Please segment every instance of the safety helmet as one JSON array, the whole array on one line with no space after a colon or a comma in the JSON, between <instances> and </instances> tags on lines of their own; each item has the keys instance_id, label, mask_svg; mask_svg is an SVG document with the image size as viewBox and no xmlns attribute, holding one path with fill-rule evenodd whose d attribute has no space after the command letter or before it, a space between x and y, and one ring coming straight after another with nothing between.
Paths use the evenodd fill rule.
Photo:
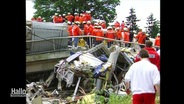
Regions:
<instances>
[{"instance_id":1,"label":"safety helmet","mask_svg":"<svg viewBox=\"0 0 184 104\"><path fill-rule=\"evenodd\" d=\"M160 36L160 33L158 33L157 36Z\"/></svg>"},{"instance_id":2,"label":"safety helmet","mask_svg":"<svg viewBox=\"0 0 184 104\"><path fill-rule=\"evenodd\" d=\"M92 22L88 21L87 20L87 24L90 24Z\"/></svg>"},{"instance_id":3,"label":"safety helmet","mask_svg":"<svg viewBox=\"0 0 184 104\"><path fill-rule=\"evenodd\" d=\"M124 31L128 31L128 28L124 28Z\"/></svg>"},{"instance_id":4,"label":"safety helmet","mask_svg":"<svg viewBox=\"0 0 184 104\"><path fill-rule=\"evenodd\" d=\"M66 23L71 24L71 22L69 21Z\"/></svg>"}]
</instances>

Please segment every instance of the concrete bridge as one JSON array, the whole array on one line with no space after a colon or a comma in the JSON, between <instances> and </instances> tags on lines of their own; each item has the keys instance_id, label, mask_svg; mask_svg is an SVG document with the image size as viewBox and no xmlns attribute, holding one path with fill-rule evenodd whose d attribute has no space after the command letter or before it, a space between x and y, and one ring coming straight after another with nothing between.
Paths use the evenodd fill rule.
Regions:
<instances>
[{"instance_id":1,"label":"concrete bridge","mask_svg":"<svg viewBox=\"0 0 184 104\"><path fill-rule=\"evenodd\" d=\"M68 25L64 24L60 24L48 23L41 22L43 23L33 22L27 21L26 34L26 73L38 72L42 71L53 70L54 65L60 60L69 56L70 55L70 51L68 49L68 43L66 38L60 38L62 37L66 37L67 35L66 26Z\"/></svg>"}]
</instances>

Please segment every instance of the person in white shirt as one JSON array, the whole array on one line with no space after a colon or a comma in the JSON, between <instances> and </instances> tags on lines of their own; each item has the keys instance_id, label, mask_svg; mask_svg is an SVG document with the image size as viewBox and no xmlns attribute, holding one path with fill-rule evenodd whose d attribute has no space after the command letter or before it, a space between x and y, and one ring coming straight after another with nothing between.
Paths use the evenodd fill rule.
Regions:
<instances>
[{"instance_id":1,"label":"person in white shirt","mask_svg":"<svg viewBox=\"0 0 184 104\"><path fill-rule=\"evenodd\" d=\"M160 95L160 74L156 66L157 65L152 64L149 60L149 55L147 50L143 49L140 52L141 61L135 63L131 65L128 71L125 76L125 80L126 90L127 94L131 94L129 93L132 92L133 98L133 104L155 104L155 100L156 96L157 93L159 97Z\"/></svg>"}]
</instances>

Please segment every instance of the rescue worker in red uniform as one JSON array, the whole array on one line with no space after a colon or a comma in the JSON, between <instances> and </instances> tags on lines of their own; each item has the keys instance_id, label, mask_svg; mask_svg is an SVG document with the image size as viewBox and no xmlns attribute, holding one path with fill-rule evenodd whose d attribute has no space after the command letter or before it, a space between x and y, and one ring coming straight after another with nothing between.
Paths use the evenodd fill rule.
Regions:
<instances>
[{"instance_id":1,"label":"rescue worker in red uniform","mask_svg":"<svg viewBox=\"0 0 184 104\"><path fill-rule=\"evenodd\" d=\"M112 27L110 25L107 29L106 35L105 36L106 38L114 39L115 39L116 34ZM113 44L113 40L109 40L109 39L107 41L108 48Z\"/></svg>"},{"instance_id":2,"label":"rescue worker in red uniform","mask_svg":"<svg viewBox=\"0 0 184 104\"><path fill-rule=\"evenodd\" d=\"M145 46L144 49L148 51L149 54L149 58L150 62L157 66L157 67L160 72L160 57L156 50L154 50L156 49L151 46L153 46L153 42L149 40L146 40ZM136 62L140 61L140 56L138 55L140 54L136 55L134 62Z\"/></svg>"},{"instance_id":3,"label":"rescue worker in red uniform","mask_svg":"<svg viewBox=\"0 0 184 104\"><path fill-rule=\"evenodd\" d=\"M121 28L120 28L123 33L125 26L125 25L124 21L122 21L121 26Z\"/></svg>"},{"instance_id":4,"label":"rescue worker in red uniform","mask_svg":"<svg viewBox=\"0 0 184 104\"><path fill-rule=\"evenodd\" d=\"M120 27L120 24L117 20L114 25L114 28Z\"/></svg>"},{"instance_id":5,"label":"rescue worker in red uniform","mask_svg":"<svg viewBox=\"0 0 184 104\"><path fill-rule=\"evenodd\" d=\"M69 11L68 14L66 17L67 21L73 22L74 18L74 17Z\"/></svg>"},{"instance_id":6,"label":"rescue worker in red uniform","mask_svg":"<svg viewBox=\"0 0 184 104\"><path fill-rule=\"evenodd\" d=\"M102 29L100 28L102 28L99 24L99 27L98 25L96 31L94 31L94 36L104 37L104 34ZM104 38L96 38L95 42L95 46L101 43L103 39Z\"/></svg>"},{"instance_id":7,"label":"rescue worker in red uniform","mask_svg":"<svg viewBox=\"0 0 184 104\"><path fill-rule=\"evenodd\" d=\"M120 28L119 27L115 29L116 31L116 39L118 40L122 40L123 39L122 34L122 32ZM120 47L121 45L120 41L119 43L118 43Z\"/></svg>"},{"instance_id":8,"label":"rescue worker in red uniform","mask_svg":"<svg viewBox=\"0 0 184 104\"><path fill-rule=\"evenodd\" d=\"M138 43L139 43L141 48L144 48L145 41L147 37L146 33L145 32L144 30L143 32L141 28L139 32L138 32L137 36L134 37L136 38Z\"/></svg>"},{"instance_id":9,"label":"rescue worker in red uniform","mask_svg":"<svg viewBox=\"0 0 184 104\"><path fill-rule=\"evenodd\" d=\"M68 24L67 33L68 31L68 36L72 36L72 28L73 26L71 22L69 20L67 24ZM68 41L68 45L72 45L72 38L69 38Z\"/></svg>"},{"instance_id":10,"label":"rescue worker in red uniform","mask_svg":"<svg viewBox=\"0 0 184 104\"><path fill-rule=\"evenodd\" d=\"M102 21L101 25L103 29L106 29L106 22L104 21Z\"/></svg>"},{"instance_id":11,"label":"rescue worker in red uniform","mask_svg":"<svg viewBox=\"0 0 184 104\"><path fill-rule=\"evenodd\" d=\"M78 25L79 23L80 22L76 21L72 28L72 36L78 36L82 35L82 32ZM74 46L77 50L78 43L79 41L79 37L75 37L74 40Z\"/></svg>"},{"instance_id":12,"label":"rescue worker in red uniform","mask_svg":"<svg viewBox=\"0 0 184 104\"><path fill-rule=\"evenodd\" d=\"M157 51L159 49L160 45L160 33L158 33L156 38L155 39L154 45L157 46L156 49Z\"/></svg>"},{"instance_id":13,"label":"rescue worker in red uniform","mask_svg":"<svg viewBox=\"0 0 184 104\"><path fill-rule=\"evenodd\" d=\"M87 29L86 34L88 35L92 35L93 34L93 30L94 28L90 21L87 21ZM91 48L90 44L90 40L92 43L92 38L87 37L87 43L89 47L90 48Z\"/></svg>"},{"instance_id":14,"label":"rescue worker in red uniform","mask_svg":"<svg viewBox=\"0 0 184 104\"><path fill-rule=\"evenodd\" d=\"M36 21L36 19L37 18L33 17L32 16L31 21Z\"/></svg>"},{"instance_id":15,"label":"rescue worker in red uniform","mask_svg":"<svg viewBox=\"0 0 184 104\"><path fill-rule=\"evenodd\" d=\"M61 15L59 15L57 19L59 20L57 20L58 22L59 23L63 23L63 19Z\"/></svg>"},{"instance_id":16,"label":"rescue worker in red uniform","mask_svg":"<svg viewBox=\"0 0 184 104\"><path fill-rule=\"evenodd\" d=\"M125 47L129 47L130 45L131 44L127 42L130 42L129 36L130 34L128 30L128 28L124 28L123 37L123 39L125 43Z\"/></svg>"},{"instance_id":17,"label":"rescue worker in red uniform","mask_svg":"<svg viewBox=\"0 0 184 104\"><path fill-rule=\"evenodd\" d=\"M37 22L43 22L43 20L40 15L39 17L38 15Z\"/></svg>"},{"instance_id":18,"label":"rescue worker in red uniform","mask_svg":"<svg viewBox=\"0 0 184 104\"><path fill-rule=\"evenodd\" d=\"M74 13L74 22L79 21L79 14L78 13Z\"/></svg>"},{"instance_id":19,"label":"rescue worker in red uniform","mask_svg":"<svg viewBox=\"0 0 184 104\"><path fill-rule=\"evenodd\" d=\"M58 13L54 13L56 14L52 17L53 19L53 23L57 23L58 21Z\"/></svg>"},{"instance_id":20,"label":"rescue worker in red uniform","mask_svg":"<svg viewBox=\"0 0 184 104\"><path fill-rule=\"evenodd\" d=\"M92 17L91 16L91 11L86 11L85 17L86 15L86 21L91 21Z\"/></svg>"}]
</instances>

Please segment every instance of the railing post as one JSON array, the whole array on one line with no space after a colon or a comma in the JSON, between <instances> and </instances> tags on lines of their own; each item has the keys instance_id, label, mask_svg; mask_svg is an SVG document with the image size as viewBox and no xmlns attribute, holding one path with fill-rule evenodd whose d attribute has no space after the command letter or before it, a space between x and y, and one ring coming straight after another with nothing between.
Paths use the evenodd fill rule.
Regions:
<instances>
[{"instance_id":1,"label":"railing post","mask_svg":"<svg viewBox=\"0 0 184 104\"><path fill-rule=\"evenodd\" d=\"M54 51L56 50L55 47L55 43L54 39L52 39L53 43L53 47Z\"/></svg>"}]
</instances>

